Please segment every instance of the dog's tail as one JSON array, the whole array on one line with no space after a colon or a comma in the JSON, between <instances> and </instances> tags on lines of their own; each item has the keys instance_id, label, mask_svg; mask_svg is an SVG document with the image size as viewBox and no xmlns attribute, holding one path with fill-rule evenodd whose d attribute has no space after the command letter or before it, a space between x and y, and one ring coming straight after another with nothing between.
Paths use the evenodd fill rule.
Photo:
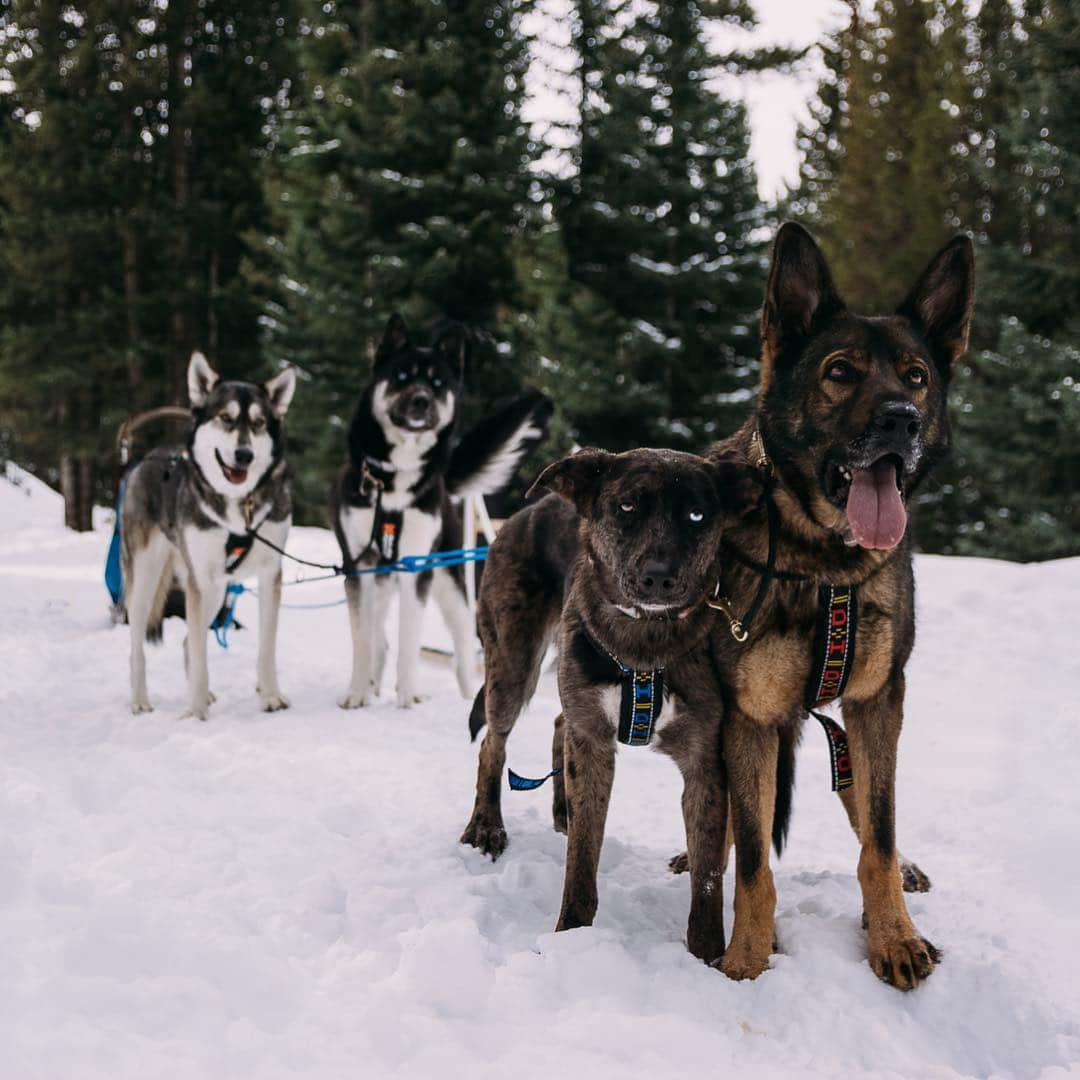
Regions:
<instances>
[{"instance_id":1,"label":"dog's tail","mask_svg":"<svg viewBox=\"0 0 1080 1080\"><path fill-rule=\"evenodd\" d=\"M479 733L485 725L486 721L485 706L485 688L482 684L475 698L469 717L469 728L471 741L475 741Z\"/></svg>"},{"instance_id":2,"label":"dog's tail","mask_svg":"<svg viewBox=\"0 0 1080 1080\"><path fill-rule=\"evenodd\" d=\"M773 845L777 856L781 855L785 844L791 817L793 792L795 780L795 753L799 739L799 726L789 725L780 730L776 774L776 788L772 836Z\"/></svg>"},{"instance_id":3,"label":"dog's tail","mask_svg":"<svg viewBox=\"0 0 1080 1080\"><path fill-rule=\"evenodd\" d=\"M545 437L553 408L549 399L535 391L521 395L478 424L465 435L452 454L445 479L450 495L455 497L496 495L511 482L518 467L528 455Z\"/></svg>"}]
</instances>

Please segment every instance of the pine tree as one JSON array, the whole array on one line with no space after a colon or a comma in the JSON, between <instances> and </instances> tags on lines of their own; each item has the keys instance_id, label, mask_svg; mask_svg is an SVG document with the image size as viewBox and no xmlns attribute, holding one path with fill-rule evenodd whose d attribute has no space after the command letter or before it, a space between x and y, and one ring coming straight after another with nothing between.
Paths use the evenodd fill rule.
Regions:
<instances>
[{"instance_id":1,"label":"pine tree","mask_svg":"<svg viewBox=\"0 0 1080 1080\"><path fill-rule=\"evenodd\" d=\"M89 529L92 499L105 497L115 475L111 441L120 420L143 407L187 399L183 374L191 349L201 347L230 375L250 371L258 361L260 303L241 276L253 254L248 235L263 223L257 167L270 141L268 122L287 62L288 4L283 0L226 4L223 0L177 0L164 8L153 0L90 0L80 4L0 0L0 28L7 57L7 92L0 96L0 387L4 401L0 421L11 451L52 480L59 474L70 526Z\"/></svg>"},{"instance_id":2,"label":"pine tree","mask_svg":"<svg viewBox=\"0 0 1080 1080\"><path fill-rule=\"evenodd\" d=\"M866 20L855 7L848 28L837 37L832 73L820 87L824 97L814 108L822 126L819 134L804 133L801 140L810 153L804 164L800 200L814 196L815 225L830 250L833 267L846 298L856 310L878 310L898 302L932 253L967 221L969 210L961 196L966 188L960 177L966 168L967 148L962 120L967 100L965 21L962 5L956 0L880 0Z\"/></svg>"},{"instance_id":3,"label":"pine tree","mask_svg":"<svg viewBox=\"0 0 1080 1080\"><path fill-rule=\"evenodd\" d=\"M739 2L640 5L632 9L599 0L578 0L574 36L580 65L581 115L573 178L557 187L556 216L566 254L566 270L572 289L562 314L550 323L543 351L550 361L548 376L560 392L579 439L615 448L646 443L698 447L731 429L751 398L754 315L759 301L763 266L753 233L765 220L749 156L747 121L743 106L713 91L708 82L724 63L737 67L741 58L716 56L705 43L705 25L714 18L750 26L753 13Z\"/></svg>"},{"instance_id":4,"label":"pine tree","mask_svg":"<svg viewBox=\"0 0 1080 1080\"><path fill-rule=\"evenodd\" d=\"M417 327L448 317L479 331L468 380L493 398L517 388L525 362L517 317L521 302L513 246L526 224L532 146L520 114L529 51L519 25L527 0L374 0L366 4L310 4L300 38L301 77L282 136L282 158L270 182L279 221L273 249L284 288L273 311L269 351L297 361L313 381L292 425L302 503L322 507L328 473L342 456L341 428L369 371L368 344L376 339L390 312L400 311Z\"/></svg>"}]
</instances>

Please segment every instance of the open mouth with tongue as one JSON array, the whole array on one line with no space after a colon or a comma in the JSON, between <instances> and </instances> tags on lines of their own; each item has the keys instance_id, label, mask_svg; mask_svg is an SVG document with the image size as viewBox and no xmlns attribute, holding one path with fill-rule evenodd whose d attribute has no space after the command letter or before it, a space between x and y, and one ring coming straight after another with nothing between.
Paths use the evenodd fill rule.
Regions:
<instances>
[{"instance_id":1,"label":"open mouth with tongue","mask_svg":"<svg viewBox=\"0 0 1080 1080\"><path fill-rule=\"evenodd\" d=\"M852 541L863 548L887 550L895 547L903 537L907 527L907 512L900 486L903 463L896 454L886 454L870 464L862 467L835 464L829 467L827 484L830 501L845 509Z\"/></svg>"},{"instance_id":2,"label":"open mouth with tongue","mask_svg":"<svg viewBox=\"0 0 1080 1080\"><path fill-rule=\"evenodd\" d=\"M247 469L227 465L217 450L215 450L215 455L218 463L226 479L231 483L235 485L241 484L246 480L248 473Z\"/></svg>"}]
</instances>

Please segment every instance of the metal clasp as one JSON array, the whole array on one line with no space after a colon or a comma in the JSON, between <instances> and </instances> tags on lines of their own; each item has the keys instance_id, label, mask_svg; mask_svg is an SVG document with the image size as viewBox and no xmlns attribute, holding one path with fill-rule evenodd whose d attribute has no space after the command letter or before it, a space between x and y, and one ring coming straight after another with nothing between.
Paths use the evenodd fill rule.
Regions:
<instances>
[{"instance_id":1,"label":"metal clasp","mask_svg":"<svg viewBox=\"0 0 1080 1080\"><path fill-rule=\"evenodd\" d=\"M748 638L748 632L744 627L740 619L732 612L730 600L721 597L719 593L719 583L717 583L713 596L706 599L707 606L722 613L728 619L730 632L735 640L743 644Z\"/></svg>"}]
</instances>

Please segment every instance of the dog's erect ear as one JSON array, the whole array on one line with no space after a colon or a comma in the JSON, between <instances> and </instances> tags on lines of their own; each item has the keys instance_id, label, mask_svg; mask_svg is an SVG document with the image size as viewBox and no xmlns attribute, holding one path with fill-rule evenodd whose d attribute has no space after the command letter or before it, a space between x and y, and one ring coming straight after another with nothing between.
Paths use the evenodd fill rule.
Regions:
<instances>
[{"instance_id":1,"label":"dog's erect ear","mask_svg":"<svg viewBox=\"0 0 1080 1080\"><path fill-rule=\"evenodd\" d=\"M845 306L834 285L828 265L820 249L808 231L795 223L789 222L781 226L774 243L772 263L761 319L761 332L763 355L762 385L772 376L777 356L785 346L808 336L829 318L843 311Z\"/></svg>"},{"instance_id":2,"label":"dog's erect ear","mask_svg":"<svg viewBox=\"0 0 1080 1080\"><path fill-rule=\"evenodd\" d=\"M203 353L199 351L194 351L191 357L188 370L188 388L190 404L194 408L201 408L206 402L213 388L219 380L218 374L212 369Z\"/></svg>"},{"instance_id":3,"label":"dog's erect ear","mask_svg":"<svg viewBox=\"0 0 1080 1080\"><path fill-rule=\"evenodd\" d=\"M295 392L296 384L296 369L290 366L265 383L265 389L270 401L273 412L279 419L283 417L288 409Z\"/></svg>"},{"instance_id":4,"label":"dog's erect ear","mask_svg":"<svg viewBox=\"0 0 1080 1080\"><path fill-rule=\"evenodd\" d=\"M458 375L459 378L463 377L469 349L469 338L467 330L463 325L455 323L449 326L440 334L435 343L435 348Z\"/></svg>"},{"instance_id":5,"label":"dog's erect ear","mask_svg":"<svg viewBox=\"0 0 1080 1080\"><path fill-rule=\"evenodd\" d=\"M381 340L376 351L376 362L381 363L407 348L411 341L410 335L404 319L400 314L395 312L388 321Z\"/></svg>"},{"instance_id":6,"label":"dog's erect ear","mask_svg":"<svg viewBox=\"0 0 1080 1080\"><path fill-rule=\"evenodd\" d=\"M709 462L720 504L722 514L725 519L734 520L741 518L757 506L763 496L764 488L759 470L733 456L724 455Z\"/></svg>"},{"instance_id":7,"label":"dog's erect ear","mask_svg":"<svg viewBox=\"0 0 1080 1080\"><path fill-rule=\"evenodd\" d=\"M587 448L552 464L545 468L529 490L526 496L531 496L542 488L547 488L575 506L579 512L587 512L595 499L601 483L616 455L597 449Z\"/></svg>"},{"instance_id":8,"label":"dog's erect ear","mask_svg":"<svg viewBox=\"0 0 1080 1080\"><path fill-rule=\"evenodd\" d=\"M961 235L954 238L933 258L908 296L897 310L897 314L908 318L923 334L939 366L947 373L951 364L967 350L969 326L974 302L974 253L970 238Z\"/></svg>"}]
</instances>

